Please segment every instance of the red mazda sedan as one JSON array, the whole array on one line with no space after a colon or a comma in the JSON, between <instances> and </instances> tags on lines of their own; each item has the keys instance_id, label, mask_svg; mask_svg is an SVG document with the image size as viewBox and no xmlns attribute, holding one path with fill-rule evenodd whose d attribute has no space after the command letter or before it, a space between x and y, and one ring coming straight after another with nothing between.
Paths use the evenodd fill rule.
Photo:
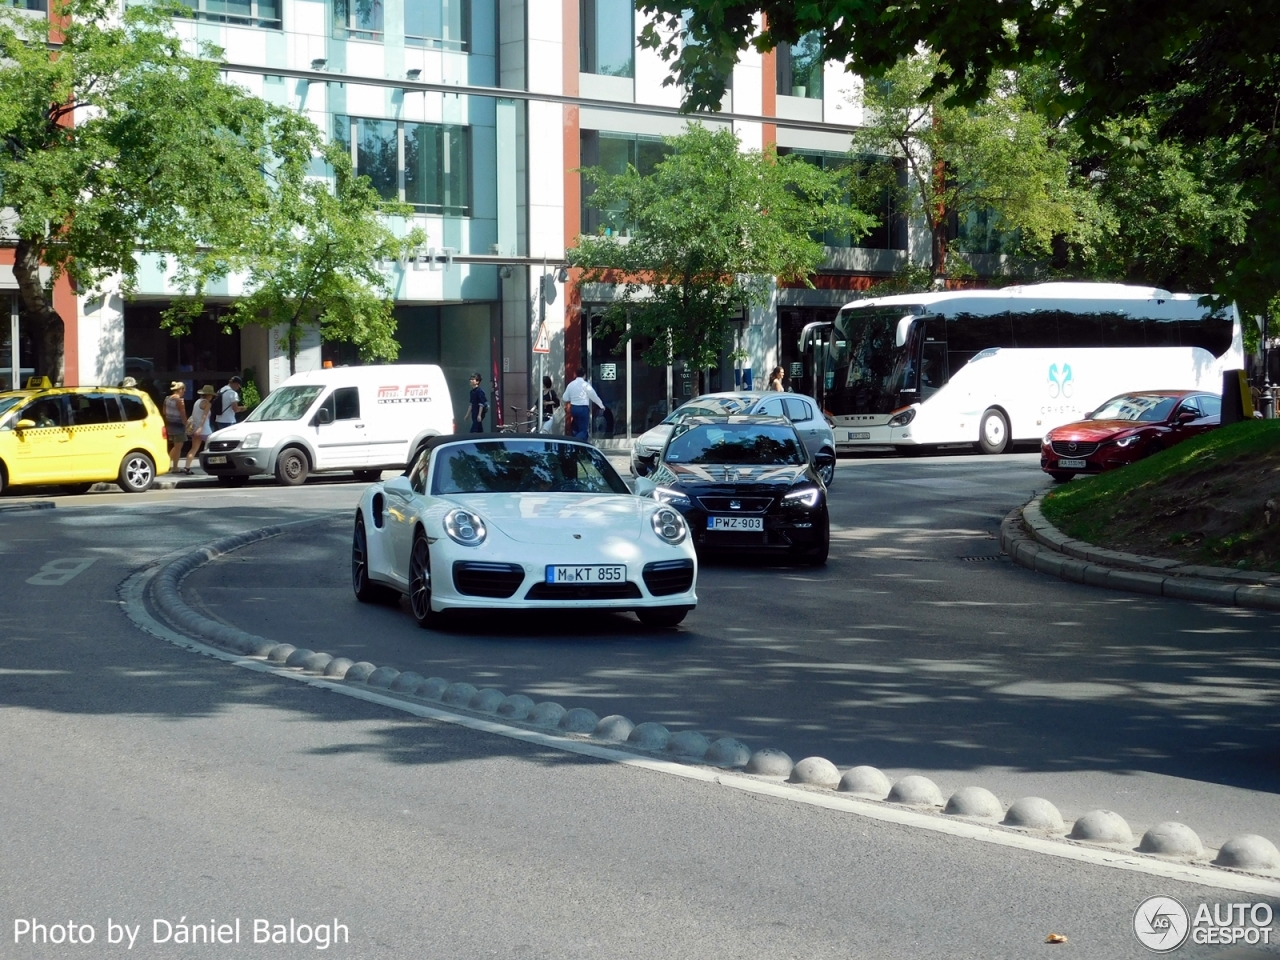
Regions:
<instances>
[{"instance_id":1,"label":"red mazda sedan","mask_svg":"<svg viewBox=\"0 0 1280 960\"><path fill-rule=\"evenodd\" d=\"M1042 440L1041 467L1057 482L1065 482L1080 474L1094 474L1131 463L1219 425L1221 400L1218 395L1186 390L1168 391L1137 391L1112 398L1082 420L1054 428Z\"/></svg>"}]
</instances>

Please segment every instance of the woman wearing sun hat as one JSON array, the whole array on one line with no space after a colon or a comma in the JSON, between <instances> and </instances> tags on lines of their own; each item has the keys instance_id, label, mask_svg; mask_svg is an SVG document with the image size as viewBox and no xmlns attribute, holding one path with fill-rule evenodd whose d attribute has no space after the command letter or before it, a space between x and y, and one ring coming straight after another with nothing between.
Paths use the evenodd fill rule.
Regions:
<instances>
[{"instance_id":1,"label":"woman wearing sun hat","mask_svg":"<svg viewBox=\"0 0 1280 960\"><path fill-rule=\"evenodd\" d=\"M170 473L177 473L182 448L186 441L186 429L187 417L185 403L186 384L181 381L171 382L170 395L165 398L163 408L166 430L170 444Z\"/></svg>"},{"instance_id":2,"label":"woman wearing sun hat","mask_svg":"<svg viewBox=\"0 0 1280 960\"><path fill-rule=\"evenodd\" d=\"M212 385L207 384L198 391L198 398L186 427L191 439L191 446L186 459L186 465L181 473L191 475L191 464L196 461L200 450L212 431L212 398L217 392Z\"/></svg>"}]
</instances>

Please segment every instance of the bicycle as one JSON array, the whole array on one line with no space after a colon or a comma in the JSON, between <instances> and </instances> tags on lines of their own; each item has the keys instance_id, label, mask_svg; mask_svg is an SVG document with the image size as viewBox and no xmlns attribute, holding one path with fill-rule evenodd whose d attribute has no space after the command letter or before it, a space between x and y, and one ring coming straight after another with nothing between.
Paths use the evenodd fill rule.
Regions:
<instances>
[{"instance_id":1,"label":"bicycle","mask_svg":"<svg viewBox=\"0 0 1280 960\"><path fill-rule=\"evenodd\" d=\"M528 412L532 419L511 421L499 428L498 433L505 434L538 433L540 425L536 416L537 408L533 407ZM514 412L513 408L509 408L509 412Z\"/></svg>"}]
</instances>

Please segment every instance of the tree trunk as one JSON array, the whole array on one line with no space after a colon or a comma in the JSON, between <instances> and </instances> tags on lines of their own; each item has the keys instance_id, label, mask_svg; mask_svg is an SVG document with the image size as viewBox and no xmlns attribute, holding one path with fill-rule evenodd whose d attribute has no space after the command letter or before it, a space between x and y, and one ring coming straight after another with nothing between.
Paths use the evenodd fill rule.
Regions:
<instances>
[{"instance_id":1,"label":"tree trunk","mask_svg":"<svg viewBox=\"0 0 1280 960\"><path fill-rule=\"evenodd\" d=\"M287 339L289 366L289 371L291 376L296 373L296 359L298 351L298 324L296 312L294 316L290 321Z\"/></svg>"},{"instance_id":2,"label":"tree trunk","mask_svg":"<svg viewBox=\"0 0 1280 960\"><path fill-rule=\"evenodd\" d=\"M28 318L33 323L40 346L39 364L36 373L46 375L53 385L62 385L64 376L64 351L65 329L62 319L53 308L51 290L47 293L40 279L41 248L24 239L20 239L17 245L13 270Z\"/></svg>"},{"instance_id":3,"label":"tree trunk","mask_svg":"<svg viewBox=\"0 0 1280 960\"><path fill-rule=\"evenodd\" d=\"M947 221L945 217L935 225L931 225L931 276L935 279L945 276L946 268L947 246Z\"/></svg>"}]
</instances>

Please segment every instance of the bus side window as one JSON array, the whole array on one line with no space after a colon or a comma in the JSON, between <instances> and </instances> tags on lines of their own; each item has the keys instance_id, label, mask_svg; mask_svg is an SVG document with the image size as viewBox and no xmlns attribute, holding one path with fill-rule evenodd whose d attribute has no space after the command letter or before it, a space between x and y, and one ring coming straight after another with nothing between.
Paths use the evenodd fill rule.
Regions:
<instances>
[{"instance_id":1,"label":"bus side window","mask_svg":"<svg viewBox=\"0 0 1280 960\"><path fill-rule=\"evenodd\" d=\"M1221 357L1230 347L1233 331L1232 319L1224 313L1207 314L1201 319L1184 319L1179 322L1181 337L1181 347L1200 347L1210 352L1216 357Z\"/></svg>"},{"instance_id":2,"label":"bus side window","mask_svg":"<svg viewBox=\"0 0 1280 960\"><path fill-rule=\"evenodd\" d=\"M1009 348L1014 346L1010 313L1001 313L987 316L961 313L948 318L946 323L949 374L954 375L978 352L991 348Z\"/></svg>"},{"instance_id":3,"label":"bus side window","mask_svg":"<svg viewBox=\"0 0 1280 960\"><path fill-rule=\"evenodd\" d=\"M1098 315L1102 330L1101 345L1105 347L1145 347L1144 323L1141 317L1135 317L1120 313L1106 313Z\"/></svg>"},{"instance_id":4,"label":"bus side window","mask_svg":"<svg viewBox=\"0 0 1280 960\"><path fill-rule=\"evenodd\" d=\"M1102 325L1099 315L1091 312L1059 312L1058 317L1059 344L1062 348L1081 347L1099 347L1102 343Z\"/></svg>"},{"instance_id":5,"label":"bus side window","mask_svg":"<svg viewBox=\"0 0 1280 960\"><path fill-rule=\"evenodd\" d=\"M1059 347L1058 312L1046 310L1011 314L1011 322L1015 346L1022 349L1039 348L1055 348Z\"/></svg>"},{"instance_id":6,"label":"bus side window","mask_svg":"<svg viewBox=\"0 0 1280 960\"><path fill-rule=\"evenodd\" d=\"M949 378L947 351L947 330L945 321L940 318L927 318L921 323L922 337L919 386L921 400L926 399L946 384Z\"/></svg>"}]
</instances>

